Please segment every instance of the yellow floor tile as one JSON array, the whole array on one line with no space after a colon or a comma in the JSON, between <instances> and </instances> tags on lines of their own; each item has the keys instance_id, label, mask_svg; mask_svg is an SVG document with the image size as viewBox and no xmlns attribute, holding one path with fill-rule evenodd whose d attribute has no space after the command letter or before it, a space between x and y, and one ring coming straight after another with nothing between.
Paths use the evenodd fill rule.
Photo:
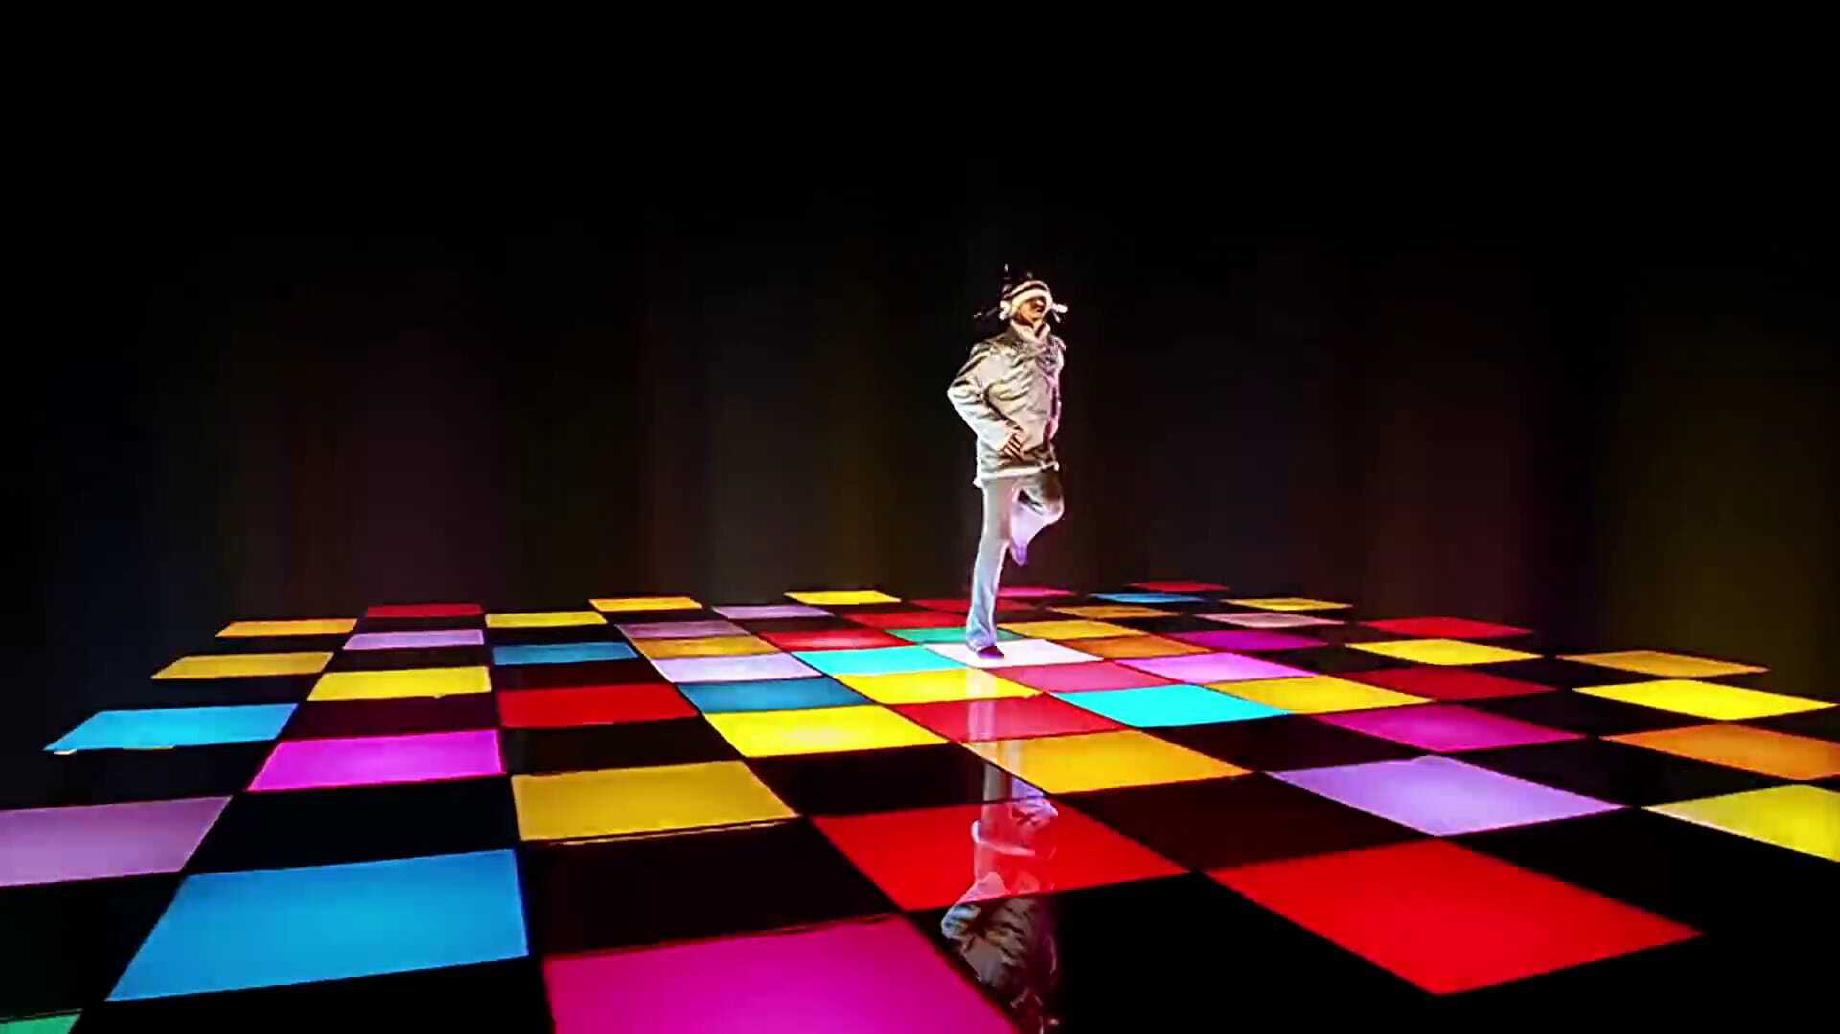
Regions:
<instances>
[{"instance_id":1,"label":"yellow floor tile","mask_svg":"<svg viewBox=\"0 0 1840 1034\"><path fill-rule=\"evenodd\" d=\"M1207 648L1150 634L1119 637L1082 639L1078 650L1100 657L1113 659L1170 656L1210 652Z\"/></svg>"},{"instance_id":2,"label":"yellow floor tile","mask_svg":"<svg viewBox=\"0 0 1840 1034\"><path fill-rule=\"evenodd\" d=\"M1840 744L1736 724L1713 724L1602 737L1606 739L1787 779L1806 780L1824 778L1840 774Z\"/></svg>"},{"instance_id":3,"label":"yellow floor tile","mask_svg":"<svg viewBox=\"0 0 1840 1034\"><path fill-rule=\"evenodd\" d=\"M217 635L224 638L281 636L332 635L350 633L356 625L355 619L347 618L304 619L237 621L225 627Z\"/></svg>"},{"instance_id":4,"label":"yellow floor tile","mask_svg":"<svg viewBox=\"0 0 1840 1034\"><path fill-rule=\"evenodd\" d=\"M1701 678L1725 675L1766 672L1767 668L1652 650L1632 650L1574 655L1565 655L1563 659L1659 677Z\"/></svg>"},{"instance_id":5,"label":"yellow floor tile","mask_svg":"<svg viewBox=\"0 0 1840 1034\"><path fill-rule=\"evenodd\" d=\"M1428 702L1423 698L1355 681L1328 676L1266 679L1209 683L1208 687L1234 696L1301 714L1326 713L1418 704Z\"/></svg>"},{"instance_id":6,"label":"yellow floor tile","mask_svg":"<svg viewBox=\"0 0 1840 1034\"><path fill-rule=\"evenodd\" d=\"M701 609L701 602L686 596L638 596L631 597L596 598L589 601L591 606L598 612L636 612Z\"/></svg>"},{"instance_id":7,"label":"yellow floor tile","mask_svg":"<svg viewBox=\"0 0 1840 1034\"><path fill-rule=\"evenodd\" d=\"M154 679L200 679L312 674L320 673L333 657L331 652L292 652L219 655L195 655L179 658L154 675Z\"/></svg>"},{"instance_id":8,"label":"yellow floor tile","mask_svg":"<svg viewBox=\"0 0 1840 1034\"><path fill-rule=\"evenodd\" d=\"M1117 787L1181 782L1246 774L1247 770L1170 743L1140 731L1130 730L1080 735L967 743L966 747L1014 775L1050 793L1066 793Z\"/></svg>"},{"instance_id":9,"label":"yellow floor tile","mask_svg":"<svg viewBox=\"0 0 1840 1034\"><path fill-rule=\"evenodd\" d=\"M1788 785L1650 807L1651 811L1840 863L1840 793L1814 786Z\"/></svg>"},{"instance_id":10,"label":"yellow floor tile","mask_svg":"<svg viewBox=\"0 0 1840 1034\"><path fill-rule=\"evenodd\" d=\"M491 692L488 669L483 666L462 667L336 672L323 675L316 683L307 699L313 701L380 699L411 697L433 697Z\"/></svg>"},{"instance_id":11,"label":"yellow floor tile","mask_svg":"<svg viewBox=\"0 0 1840 1034\"><path fill-rule=\"evenodd\" d=\"M1053 640L1076 640L1092 638L1112 638L1148 634L1139 630L1124 626L1089 620L1048 620L1020 622L1000 622L998 627L1029 637Z\"/></svg>"},{"instance_id":12,"label":"yellow floor tile","mask_svg":"<svg viewBox=\"0 0 1840 1034\"><path fill-rule=\"evenodd\" d=\"M796 601L815 606L838 605L852 605L900 602L899 598L874 590L823 590L813 591L789 592L785 594Z\"/></svg>"},{"instance_id":13,"label":"yellow floor tile","mask_svg":"<svg viewBox=\"0 0 1840 1034\"><path fill-rule=\"evenodd\" d=\"M743 762L731 761L541 775L514 775L512 783L520 834L525 841L602 837L758 822L792 817L796 813L754 776Z\"/></svg>"},{"instance_id":14,"label":"yellow floor tile","mask_svg":"<svg viewBox=\"0 0 1840 1034\"><path fill-rule=\"evenodd\" d=\"M606 625L606 619L597 611L568 611L564 612L530 612L496 613L486 615L486 623L488 628L531 628Z\"/></svg>"},{"instance_id":15,"label":"yellow floor tile","mask_svg":"<svg viewBox=\"0 0 1840 1034\"><path fill-rule=\"evenodd\" d=\"M882 706L863 705L797 710L711 713L704 718L745 757L759 757L872 749L945 742L943 738Z\"/></svg>"},{"instance_id":16,"label":"yellow floor tile","mask_svg":"<svg viewBox=\"0 0 1840 1034\"><path fill-rule=\"evenodd\" d=\"M1351 604L1302 598L1277 597L1265 598L1232 599L1225 602L1264 610L1290 612L1341 609L1348 608Z\"/></svg>"},{"instance_id":17,"label":"yellow floor tile","mask_svg":"<svg viewBox=\"0 0 1840 1034\"><path fill-rule=\"evenodd\" d=\"M1053 612L1081 618L1098 620L1109 619L1169 616L1172 612L1139 605L1119 604L1093 605L1048 608Z\"/></svg>"},{"instance_id":18,"label":"yellow floor tile","mask_svg":"<svg viewBox=\"0 0 1840 1034\"><path fill-rule=\"evenodd\" d=\"M839 681L874 701L888 705L1014 697L1036 695L1039 690L1001 677L999 669L989 670L957 668L953 669L907 673L837 676Z\"/></svg>"},{"instance_id":19,"label":"yellow floor tile","mask_svg":"<svg viewBox=\"0 0 1840 1034\"><path fill-rule=\"evenodd\" d=\"M1766 692L1717 683L1686 679L1663 679L1648 681L1576 687L1576 692L1716 720L1743 720L1822 709L1834 704L1824 701Z\"/></svg>"},{"instance_id":20,"label":"yellow floor tile","mask_svg":"<svg viewBox=\"0 0 1840 1034\"><path fill-rule=\"evenodd\" d=\"M1429 638L1355 643L1348 644L1351 648L1382 655L1426 664L1445 665L1463 665L1534 659L1542 655L1460 640Z\"/></svg>"},{"instance_id":21,"label":"yellow floor tile","mask_svg":"<svg viewBox=\"0 0 1840 1034\"><path fill-rule=\"evenodd\" d=\"M778 652L778 648L760 638L750 635L732 635L689 638L638 639L633 642L634 647L646 657L657 659L669 658L748 655Z\"/></svg>"}]
</instances>

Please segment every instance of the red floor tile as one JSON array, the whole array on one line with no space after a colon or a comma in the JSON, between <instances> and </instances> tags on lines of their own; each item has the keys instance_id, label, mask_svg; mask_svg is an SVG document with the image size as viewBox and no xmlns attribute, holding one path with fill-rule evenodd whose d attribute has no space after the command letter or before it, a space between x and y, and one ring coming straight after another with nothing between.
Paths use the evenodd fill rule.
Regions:
<instances>
[{"instance_id":1,"label":"red floor tile","mask_svg":"<svg viewBox=\"0 0 1840 1034\"><path fill-rule=\"evenodd\" d=\"M695 717L700 713L669 683L639 683L628 685L591 686L502 692L496 695L501 721L506 728L559 728Z\"/></svg>"},{"instance_id":2,"label":"red floor tile","mask_svg":"<svg viewBox=\"0 0 1840 1034\"><path fill-rule=\"evenodd\" d=\"M1340 676L1346 678L1436 700L1455 701L1527 695L1552 691L1554 687L1472 670L1458 666L1414 665L1405 667L1348 673Z\"/></svg>"},{"instance_id":3,"label":"red floor tile","mask_svg":"<svg viewBox=\"0 0 1840 1034\"><path fill-rule=\"evenodd\" d=\"M783 650L791 651L912 646L910 642L874 628L862 628L758 633L760 638Z\"/></svg>"},{"instance_id":4,"label":"red floor tile","mask_svg":"<svg viewBox=\"0 0 1840 1034\"><path fill-rule=\"evenodd\" d=\"M961 701L949 701L897 706L896 710L917 723L956 742L1015 739L1116 730L1125 727L1091 711L1067 703L1043 693L1035 696Z\"/></svg>"}]
</instances>

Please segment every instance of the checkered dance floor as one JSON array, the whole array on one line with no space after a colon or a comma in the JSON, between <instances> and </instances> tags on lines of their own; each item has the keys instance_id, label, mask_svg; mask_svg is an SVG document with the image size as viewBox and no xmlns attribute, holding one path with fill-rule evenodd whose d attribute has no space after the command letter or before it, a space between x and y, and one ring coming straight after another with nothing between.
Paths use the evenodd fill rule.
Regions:
<instances>
[{"instance_id":1,"label":"checkered dance floor","mask_svg":"<svg viewBox=\"0 0 1840 1034\"><path fill-rule=\"evenodd\" d=\"M1043 587L1005 589L1003 658L979 658L961 645L964 602L832 589L737 606L661 596L594 599L566 609L500 612L460 603L373 606L360 617L237 621L153 676L138 708L96 712L33 756L8 758L0 809L0 1031L250 1029L275 1020L412 1030L855 1031L1113 1030L1346 1017L1508 1018L1611 1001L1639 1015L1732 1003L1760 1014L1822 991L1802 978L1832 963L1840 826L1838 687L1775 687L1764 667L1618 644L1591 650L1548 643L1535 631L1452 617L1369 615L1344 602L1254 595L1203 582L1148 582L1090 594Z\"/></svg>"}]
</instances>

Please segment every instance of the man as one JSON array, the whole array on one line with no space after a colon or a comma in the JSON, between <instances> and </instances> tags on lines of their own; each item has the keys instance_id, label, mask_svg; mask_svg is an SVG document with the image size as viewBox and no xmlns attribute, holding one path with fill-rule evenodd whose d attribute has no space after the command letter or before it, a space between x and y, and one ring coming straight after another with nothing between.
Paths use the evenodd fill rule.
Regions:
<instances>
[{"instance_id":1,"label":"man","mask_svg":"<svg viewBox=\"0 0 1840 1034\"><path fill-rule=\"evenodd\" d=\"M983 656L1000 656L994 618L1004 551L1020 565L1026 564L1030 542L1044 527L1060 519L1064 506L1053 442L1060 422L1060 379L1066 344L1049 330L1048 317L1067 311L1055 302L1047 283L1029 276L1004 291L995 312L1009 322L1002 333L977 343L947 390L949 400L977 437L975 483L983 492L983 520L966 623L966 645Z\"/></svg>"}]
</instances>

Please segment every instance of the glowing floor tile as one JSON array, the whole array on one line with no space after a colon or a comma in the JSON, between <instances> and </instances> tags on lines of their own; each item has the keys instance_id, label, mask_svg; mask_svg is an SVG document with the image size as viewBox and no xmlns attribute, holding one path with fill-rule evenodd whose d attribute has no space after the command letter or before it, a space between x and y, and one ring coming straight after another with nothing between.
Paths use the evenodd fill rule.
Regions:
<instances>
[{"instance_id":1,"label":"glowing floor tile","mask_svg":"<svg viewBox=\"0 0 1840 1034\"><path fill-rule=\"evenodd\" d=\"M525 840L576 839L752 823L793 817L795 813L754 776L743 761L729 761L512 777L521 838Z\"/></svg>"},{"instance_id":2,"label":"glowing floor tile","mask_svg":"<svg viewBox=\"0 0 1840 1034\"><path fill-rule=\"evenodd\" d=\"M1414 639L1407 640L1347 643L1353 649L1426 664L1451 665L1480 664L1537 659L1541 655L1452 639Z\"/></svg>"},{"instance_id":3,"label":"glowing floor tile","mask_svg":"<svg viewBox=\"0 0 1840 1034\"><path fill-rule=\"evenodd\" d=\"M1434 752L1453 752L1566 741L1584 738L1578 733L1555 729L1453 704L1432 704L1423 706L1387 708L1324 716L1318 720L1343 728Z\"/></svg>"},{"instance_id":4,"label":"glowing floor tile","mask_svg":"<svg viewBox=\"0 0 1840 1034\"><path fill-rule=\"evenodd\" d=\"M1039 693L1036 689L983 670L955 667L945 670L878 675L843 675L838 680L872 700L885 704L908 704L943 701L1031 696Z\"/></svg>"},{"instance_id":5,"label":"glowing floor tile","mask_svg":"<svg viewBox=\"0 0 1840 1034\"><path fill-rule=\"evenodd\" d=\"M1220 629L1206 631L1169 633L1169 638L1213 650L1248 652L1261 652L1316 648L1326 645L1322 639L1296 634L1257 629Z\"/></svg>"},{"instance_id":6,"label":"glowing floor tile","mask_svg":"<svg viewBox=\"0 0 1840 1034\"><path fill-rule=\"evenodd\" d=\"M597 611L567 611L563 612L529 612L491 613L486 615L487 628L501 629L594 626L606 625L606 619Z\"/></svg>"},{"instance_id":7,"label":"glowing floor tile","mask_svg":"<svg viewBox=\"0 0 1840 1034\"><path fill-rule=\"evenodd\" d=\"M1312 672L1261 659L1229 653L1206 653L1183 656L1120 660L1123 664L1179 682L1198 684L1255 679L1272 679L1310 676Z\"/></svg>"},{"instance_id":8,"label":"glowing floor tile","mask_svg":"<svg viewBox=\"0 0 1840 1034\"><path fill-rule=\"evenodd\" d=\"M845 612L850 621L874 628L892 631L898 629L931 628L963 628L965 623L962 617L936 610L915 609L902 611L859 611Z\"/></svg>"},{"instance_id":9,"label":"glowing floor tile","mask_svg":"<svg viewBox=\"0 0 1840 1034\"><path fill-rule=\"evenodd\" d=\"M1064 700L1127 725L1142 728L1201 724L1271 717L1287 713L1279 709L1235 697L1201 686L1178 684L1143 688L1065 693L1060 696Z\"/></svg>"},{"instance_id":10,"label":"glowing floor tile","mask_svg":"<svg viewBox=\"0 0 1840 1034\"><path fill-rule=\"evenodd\" d=\"M501 850L330 866L205 874L188 877L109 997L115 1001L296 984L517 958L528 954L514 853Z\"/></svg>"},{"instance_id":11,"label":"glowing floor tile","mask_svg":"<svg viewBox=\"0 0 1840 1034\"><path fill-rule=\"evenodd\" d=\"M677 687L701 712L708 713L792 710L864 704L870 702L864 696L835 679L827 677L682 684Z\"/></svg>"},{"instance_id":12,"label":"glowing floor tile","mask_svg":"<svg viewBox=\"0 0 1840 1034\"><path fill-rule=\"evenodd\" d=\"M760 757L886 748L942 742L940 737L885 707L866 705L801 710L730 712L708 714L704 718L745 757Z\"/></svg>"},{"instance_id":13,"label":"glowing floor tile","mask_svg":"<svg viewBox=\"0 0 1840 1034\"><path fill-rule=\"evenodd\" d=\"M950 626L930 628L906 628L889 630L891 635L908 642L922 644L963 643L964 636L963 621L955 620ZM999 642L1007 642L1023 638L1015 633L999 629L997 633Z\"/></svg>"},{"instance_id":14,"label":"glowing floor tile","mask_svg":"<svg viewBox=\"0 0 1840 1034\"><path fill-rule=\"evenodd\" d=\"M1093 656L1114 659L1173 656L1211 652L1205 647L1197 646L1161 636L1151 634L1109 638L1083 639L1078 641L1078 649Z\"/></svg>"},{"instance_id":15,"label":"glowing floor tile","mask_svg":"<svg viewBox=\"0 0 1840 1034\"><path fill-rule=\"evenodd\" d=\"M1133 587L1153 591L1184 593L1224 591L1229 587L1223 584L1191 580L1162 580L1158 581L1145 581L1130 583Z\"/></svg>"},{"instance_id":16,"label":"glowing floor tile","mask_svg":"<svg viewBox=\"0 0 1840 1034\"><path fill-rule=\"evenodd\" d=\"M899 598L874 590L819 590L811 591L787 592L786 596L801 603L816 606L842 606L900 602Z\"/></svg>"},{"instance_id":17,"label":"glowing floor tile","mask_svg":"<svg viewBox=\"0 0 1840 1034\"><path fill-rule=\"evenodd\" d=\"M422 697L489 692L491 688L489 669L483 666L336 672L320 676L308 697L311 701Z\"/></svg>"},{"instance_id":18,"label":"glowing floor tile","mask_svg":"<svg viewBox=\"0 0 1840 1034\"><path fill-rule=\"evenodd\" d=\"M543 970L557 1034L594 1034L614 1030L648 1034L751 1032L755 1034L802 1034L806 1032L952 1031L967 1034L1000 1034L1014 1029L999 1008L984 999L904 918L892 917L792 931L682 943L633 951L558 956L544 959Z\"/></svg>"},{"instance_id":19,"label":"glowing floor tile","mask_svg":"<svg viewBox=\"0 0 1840 1034\"><path fill-rule=\"evenodd\" d=\"M285 741L278 744L248 789L252 792L260 792L434 781L503 775L496 732L488 729L397 736Z\"/></svg>"},{"instance_id":20,"label":"glowing floor tile","mask_svg":"<svg viewBox=\"0 0 1840 1034\"><path fill-rule=\"evenodd\" d=\"M32 1018L0 1021L0 1034L68 1034L81 1016L77 1013L39 1016Z\"/></svg>"},{"instance_id":21,"label":"glowing floor tile","mask_svg":"<svg viewBox=\"0 0 1840 1034\"><path fill-rule=\"evenodd\" d=\"M1037 797L1017 800L842 816L818 816L813 823L862 871L903 909L914 910L1022 894L1045 893L1179 874L1182 868L1065 804Z\"/></svg>"},{"instance_id":22,"label":"glowing floor tile","mask_svg":"<svg viewBox=\"0 0 1840 1034\"><path fill-rule=\"evenodd\" d=\"M618 623L616 627L630 639L671 639L747 635L747 629L728 620L704 619L700 620L684 620Z\"/></svg>"},{"instance_id":23,"label":"glowing floor tile","mask_svg":"<svg viewBox=\"0 0 1840 1034\"><path fill-rule=\"evenodd\" d=\"M503 725L508 728L565 728L593 725L656 721L696 716L697 710L669 683L639 683L627 685L589 686L517 691L496 694L496 702Z\"/></svg>"},{"instance_id":24,"label":"glowing floor tile","mask_svg":"<svg viewBox=\"0 0 1840 1034\"><path fill-rule=\"evenodd\" d=\"M918 607L956 614L963 616L968 612L970 602L968 598L926 598L907 601ZM1000 596L994 607L996 614L1027 614L1040 613L1040 608L1024 600L1004 598Z\"/></svg>"},{"instance_id":25,"label":"glowing floor tile","mask_svg":"<svg viewBox=\"0 0 1840 1034\"><path fill-rule=\"evenodd\" d=\"M640 639L635 642L637 649L646 656L655 660L684 658L744 656L780 652L778 646L752 635L744 634L690 638L660 638Z\"/></svg>"},{"instance_id":26,"label":"glowing floor tile","mask_svg":"<svg viewBox=\"0 0 1840 1034\"><path fill-rule=\"evenodd\" d=\"M340 635L351 633L356 623L355 619L345 618L327 619L254 620L233 622L218 632L218 638L293 636Z\"/></svg>"},{"instance_id":27,"label":"glowing floor tile","mask_svg":"<svg viewBox=\"0 0 1840 1034\"><path fill-rule=\"evenodd\" d=\"M503 666L543 664L558 664L629 659L637 656L633 648L625 643L599 641L593 642L499 646L492 648L493 664Z\"/></svg>"},{"instance_id":28,"label":"glowing floor tile","mask_svg":"<svg viewBox=\"0 0 1840 1034\"><path fill-rule=\"evenodd\" d=\"M1715 720L1743 720L1831 708L1835 704L1825 701L1766 692L1722 684L1688 679L1661 679L1640 682L1576 687L1575 692Z\"/></svg>"},{"instance_id":29,"label":"glowing floor tile","mask_svg":"<svg viewBox=\"0 0 1840 1034\"><path fill-rule=\"evenodd\" d=\"M1433 616L1370 621L1362 623L1370 627L1401 635L1455 639L1494 638L1526 634L1532 630L1517 627L1452 617Z\"/></svg>"},{"instance_id":30,"label":"glowing floor tile","mask_svg":"<svg viewBox=\"0 0 1840 1034\"><path fill-rule=\"evenodd\" d=\"M1269 598L1251 598L1231 599L1224 601L1236 605L1271 611L1288 612L1342 609L1348 608L1350 604L1305 598L1285 597L1273 597Z\"/></svg>"},{"instance_id":31,"label":"glowing floor tile","mask_svg":"<svg viewBox=\"0 0 1840 1034\"><path fill-rule=\"evenodd\" d=\"M1108 604L1100 605L1066 606L1048 608L1054 613L1085 619L1098 620L1145 617L1161 617L1168 616L1173 612L1145 606L1130 604Z\"/></svg>"},{"instance_id":32,"label":"glowing floor tile","mask_svg":"<svg viewBox=\"0 0 1840 1034\"><path fill-rule=\"evenodd\" d=\"M653 666L668 680L679 683L803 678L819 675L817 671L792 654L770 653L734 656L660 659L652 661Z\"/></svg>"},{"instance_id":33,"label":"glowing floor tile","mask_svg":"<svg viewBox=\"0 0 1840 1034\"><path fill-rule=\"evenodd\" d=\"M1027 638L998 644L1002 657L984 657L975 653L962 643L933 644L927 647L941 656L971 667L995 669L1019 665L1061 664L1089 662L1100 658L1074 647L1047 640Z\"/></svg>"},{"instance_id":34,"label":"glowing floor tile","mask_svg":"<svg viewBox=\"0 0 1840 1034\"><path fill-rule=\"evenodd\" d=\"M1076 595L1070 590L1054 587L1019 585L1005 586L999 589L999 598L1023 600L1038 599L1049 599Z\"/></svg>"},{"instance_id":35,"label":"glowing floor tile","mask_svg":"<svg viewBox=\"0 0 1840 1034\"><path fill-rule=\"evenodd\" d=\"M961 665L928 647L913 645L909 646L852 650L834 650L799 652L796 656L810 666L824 673L834 675L869 675L951 670Z\"/></svg>"},{"instance_id":36,"label":"glowing floor tile","mask_svg":"<svg viewBox=\"0 0 1840 1034\"><path fill-rule=\"evenodd\" d=\"M589 601L591 606L597 611L607 613L652 612L658 611L702 609L702 604L688 596L635 596L631 597L597 598Z\"/></svg>"},{"instance_id":37,"label":"glowing floor tile","mask_svg":"<svg viewBox=\"0 0 1840 1034\"><path fill-rule=\"evenodd\" d=\"M1088 638L1112 638L1146 633L1128 627L1104 622L1083 620L1004 622L1001 627L1029 637L1051 640L1076 640Z\"/></svg>"},{"instance_id":38,"label":"glowing floor tile","mask_svg":"<svg viewBox=\"0 0 1840 1034\"><path fill-rule=\"evenodd\" d=\"M1566 655L1561 659L1660 677L1705 678L1726 675L1766 672L1767 668L1686 655L1648 650L1633 650L1586 654Z\"/></svg>"},{"instance_id":39,"label":"glowing floor tile","mask_svg":"<svg viewBox=\"0 0 1840 1034\"><path fill-rule=\"evenodd\" d=\"M353 651L400 649L434 649L447 647L484 646L484 632L480 629L448 629L438 630L361 633L346 639L343 649Z\"/></svg>"},{"instance_id":40,"label":"glowing floor tile","mask_svg":"<svg viewBox=\"0 0 1840 1034\"><path fill-rule=\"evenodd\" d=\"M1134 730L1083 735L973 742L965 746L998 766L1049 793L1065 793L1128 786L1188 781L1246 774L1246 770Z\"/></svg>"},{"instance_id":41,"label":"glowing floor tile","mask_svg":"<svg viewBox=\"0 0 1840 1034\"><path fill-rule=\"evenodd\" d=\"M1552 878L1442 841L1413 842L1214 871L1210 875L1230 888L1427 991L1444 994L1467 991L1696 937L1694 929Z\"/></svg>"},{"instance_id":42,"label":"glowing floor tile","mask_svg":"<svg viewBox=\"0 0 1840 1034\"><path fill-rule=\"evenodd\" d=\"M100 711L45 749L56 752L104 749L151 749L212 744L257 742L275 739L295 709L295 704L277 704L135 710Z\"/></svg>"},{"instance_id":43,"label":"glowing floor tile","mask_svg":"<svg viewBox=\"0 0 1840 1034\"><path fill-rule=\"evenodd\" d=\"M831 617L831 612L818 607L802 604L767 604L765 605L737 605L714 608L715 612L727 618L735 620L753 620L804 617Z\"/></svg>"},{"instance_id":44,"label":"glowing floor tile","mask_svg":"<svg viewBox=\"0 0 1840 1034\"><path fill-rule=\"evenodd\" d=\"M1386 708L1427 703L1423 698L1333 676L1309 676L1305 677L1230 681L1208 684L1213 689L1298 714L1318 714L1374 708Z\"/></svg>"},{"instance_id":45,"label":"glowing floor tile","mask_svg":"<svg viewBox=\"0 0 1840 1034\"><path fill-rule=\"evenodd\" d=\"M1353 807L1434 836L1446 836L1588 815L1618 809L1617 805L1496 773L1448 757L1427 756L1411 759L1273 773L1277 778Z\"/></svg>"},{"instance_id":46,"label":"glowing floor tile","mask_svg":"<svg viewBox=\"0 0 1840 1034\"><path fill-rule=\"evenodd\" d=\"M0 811L0 887L29 885L178 871L183 867L229 801L226 796L72 807Z\"/></svg>"},{"instance_id":47,"label":"glowing floor tile","mask_svg":"<svg viewBox=\"0 0 1840 1034\"><path fill-rule=\"evenodd\" d=\"M1137 592L1100 593L1094 594L1094 598L1106 600L1121 604L1142 604L1207 602L1204 597L1180 593L1151 591Z\"/></svg>"},{"instance_id":48,"label":"glowing floor tile","mask_svg":"<svg viewBox=\"0 0 1840 1034\"><path fill-rule=\"evenodd\" d=\"M1604 739L1792 780L1811 780L1840 775L1840 743L1826 741L1737 724L1712 724L1608 736Z\"/></svg>"},{"instance_id":49,"label":"glowing floor tile","mask_svg":"<svg viewBox=\"0 0 1840 1034\"><path fill-rule=\"evenodd\" d=\"M373 606L367 609L365 617L374 619L417 618L477 617L484 613L480 605L472 603L424 603L420 604L397 604Z\"/></svg>"},{"instance_id":50,"label":"glowing floor tile","mask_svg":"<svg viewBox=\"0 0 1840 1034\"><path fill-rule=\"evenodd\" d=\"M180 658L154 675L154 679L208 679L313 674L321 672L333 657L331 652L297 652L293 653L264 653L217 655L196 655Z\"/></svg>"},{"instance_id":51,"label":"glowing floor tile","mask_svg":"<svg viewBox=\"0 0 1840 1034\"><path fill-rule=\"evenodd\" d=\"M865 649L910 645L910 641L876 628L830 629L821 630L759 633L761 638L780 650L795 651L850 649Z\"/></svg>"},{"instance_id":52,"label":"glowing floor tile","mask_svg":"<svg viewBox=\"0 0 1840 1034\"><path fill-rule=\"evenodd\" d=\"M1248 628L1261 628L1265 629L1340 625L1346 622L1307 614L1293 613L1264 613L1225 612L1200 614L1196 616Z\"/></svg>"},{"instance_id":53,"label":"glowing floor tile","mask_svg":"<svg viewBox=\"0 0 1840 1034\"><path fill-rule=\"evenodd\" d=\"M1081 664L1021 665L1002 669L1004 678L1044 691L1057 692L1071 692L1138 688L1173 684L1170 680L1121 664L1105 661L1095 661Z\"/></svg>"},{"instance_id":54,"label":"glowing floor tile","mask_svg":"<svg viewBox=\"0 0 1840 1034\"><path fill-rule=\"evenodd\" d=\"M1840 792L1808 785L1786 785L1708 798L1652 806L1647 810L1840 863Z\"/></svg>"},{"instance_id":55,"label":"glowing floor tile","mask_svg":"<svg viewBox=\"0 0 1840 1034\"><path fill-rule=\"evenodd\" d=\"M1118 730L1122 726L1106 717L1073 705L1047 694L982 700L950 701L904 705L895 709L913 721L956 742L1017 739L1044 736L1058 736Z\"/></svg>"},{"instance_id":56,"label":"glowing floor tile","mask_svg":"<svg viewBox=\"0 0 1840 1034\"><path fill-rule=\"evenodd\" d=\"M1552 687L1538 683L1509 678L1460 666L1407 666L1397 668L1351 673L1349 677L1359 681L1418 696L1447 701L1471 700L1521 696L1551 692Z\"/></svg>"}]
</instances>

